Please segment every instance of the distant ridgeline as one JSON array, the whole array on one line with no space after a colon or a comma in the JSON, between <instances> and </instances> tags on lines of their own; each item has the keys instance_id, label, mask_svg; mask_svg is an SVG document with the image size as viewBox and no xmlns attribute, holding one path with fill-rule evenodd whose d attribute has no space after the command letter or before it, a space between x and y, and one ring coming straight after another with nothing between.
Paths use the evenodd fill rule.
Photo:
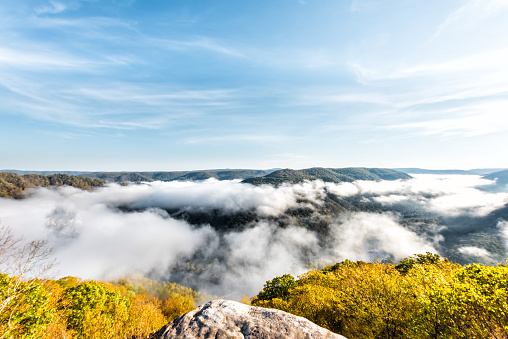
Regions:
<instances>
[{"instance_id":1,"label":"distant ridgeline","mask_svg":"<svg viewBox=\"0 0 508 339\"><path fill-rule=\"evenodd\" d=\"M500 171L488 174L488 175L483 176L484 179L492 180L496 180L496 183L499 185L508 185L508 170L503 170L505 171Z\"/></svg>"},{"instance_id":2,"label":"distant ridgeline","mask_svg":"<svg viewBox=\"0 0 508 339\"><path fill-rule=\"evenodd\" d=\"M339 183L340 182L352 182L358 180L367 180L372 181L387 180L408 179L412 178L410 175L390 169L376 168L323 168L317 167L313 168L299 170L285 169L277 171L261 177L250 178L243 181L245 183L249 183L255 185L268 184L275 185L279 185L283 183L292 183L290 184L300 183L304 181L321 180L325 182Z\"/></svg>"},{"instance_id":3,"label":"distant ridgeline","mask_svg":"<svg viewBox=\"0 0 508 339\"><path fill-rule=\"evenodd\" d=\"M204 180L212 178L219 180L238 180L267 175L275 170L253 170L247 169L229 170L214 170L192 171L151 172L98 172L82 174L83 177L99 179L109 182L135 182L168 181L191 181Z\"/></svg>"},{"instance_id":4,"label":"distant ridgeline","mask_svg":"<svg viewBox=\"0 0 508 339\"><path fill-rule=\"evenodd\" d=\"M490 180L494 181L494 183L481 186L477 186L477 188L484 191L499 192L505 192L507 188L508 182L508 169L492 168L483 168L468 170L467 171L461 170L432 170L416 168L396 168L394 170L410 174L422 174L445 175L480 175L484 179Z\"/></svg>"},{"instance_id":5,"label":"distant ridgeline","mask_svg":"<svg viewBox=\"0 0 508 339\"><path fill-rule=\"evenodd\" d=\"M279 185L283 183L300 183L304 181L321 180L325 182L352 182L356 180L369 180L373 181L386 180L411 179L410 174L430 174L449 175L453 174L474 175L482 175L484 179L497 180L497 184L508 184L508 169L475 169L467 171L461 170L432 170L416 168L397 168L393 169L352 167L346 168L326 168L316 167L301 170L285 169L271 169L265 170L243 169L222 169L182 171L136 172L90 172L68 171L36 171L0 170L0 172L13 173L21 175L32 174L47 176L58 174L66 174L70 176L77 176L117 183L130 182L175 181L193 181L204 180L213 178L219 180L241 180L245 183L256 185L266 184Z\"/></svg>"},{"instance_id":6,"label":"distant ridgeline","mask_svg":"<svg viewBox=\"0 0 508 339\"><path fill-rule=\"evenodd\" d=\"M25 189L32 187L71 186L78 188L88 190L94 187L100 187L104 186L104 181L101 180L63 174L55 174L46 176L38 174L31 174L21 175L13 173L6 173L0 172L0 197L17 199L22 198L22 194Z\"/></svg>"},{"instance_id":7,"label":"distant ridgeline","mask_svg":"<svg viewBox=\"0 0 508 339\"><path fill-rule=\"evenodd\" d=\"M100 179L109 182L174 181L187 181L204 180L212 178L219 180L243 180L244 183L248 183L256 185L267 184L278 185L284 183L299 183L304 181L321 180L328 182L352 182L356 180L374 180L372 181L385 180L410 179L411 175L390 169L372 168L342 168L338 169L317 167L308 169L296 170L289 169L271 170L251 170L247 169L229 170L180 171L168 172L99 172L82 174L83 177Z\"/></svg>"},{"instance_id":8,"label":"distant ridgeline","mask_svg":"<svg viewBox=\"0 0 508 339\"><path fill-rule=\"evenodd\" d=\"M508 170L505 168L482 168L467 170L458 170L454 169L450 170L446 169L447 170L433 170L417 168L393 168L394 170L406 173L415 174L426 174L449 175L484 175L491 174L497 172L502 172Z\"/></svg>"}]
</instances>

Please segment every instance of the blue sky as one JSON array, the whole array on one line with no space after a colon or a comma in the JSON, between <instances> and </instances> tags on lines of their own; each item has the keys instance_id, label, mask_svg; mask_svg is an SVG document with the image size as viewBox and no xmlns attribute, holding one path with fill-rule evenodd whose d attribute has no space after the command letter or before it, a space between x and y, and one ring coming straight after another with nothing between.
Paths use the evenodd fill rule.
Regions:
<instances>
[{"instance_id":1,"label":"blue sky","mask_svg":"<svg viewBox=\"0 0 508 339\"><path fill-rule=\"evenodd\" d=\"M351 166L449 168L508 167L508 2L504 0L299 0L2 0L0 6L0 168L42 170L181 170L215 168L332 167Z\"/></svg>"}]
</instances>

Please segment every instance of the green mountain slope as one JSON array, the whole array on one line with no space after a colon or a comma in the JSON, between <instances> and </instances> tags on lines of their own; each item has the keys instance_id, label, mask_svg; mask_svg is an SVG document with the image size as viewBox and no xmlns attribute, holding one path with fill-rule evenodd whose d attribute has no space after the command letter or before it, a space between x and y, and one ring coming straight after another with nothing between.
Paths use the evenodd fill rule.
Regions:
<instances>
[{"instance_id":1,"label":"green mountain slope","mask_svg":"<svg viewBox=\"0 0 508 339\"><path fill-rule=\"evenodd\" d=\"M186 171L154 172L101 172L87 173L82 175L83 177L100 179L109 182L114 182L163 181L189 181L204 180L212 178L220 180L240 180L260 176L264 176L274 171L270 170L251 170L247 169L229 170L224 170L219 170Z\"/></svg>"},{"instance_id":2,"label":"green mountain slope","mask_svg":"<svg viewBox=\"0 0 508 339\"><path fill-rule=\"evenodd\" d=\"M341 168L337 169L329 168L321 168L317 167L313 168L299 170L285 169L277 171L261 177L252 178L244 180L243 182L255 185L267 184L274 185L279 185L283 183L292 183L290 184L300 183L304 181L321 180L325 182L331 182L335 183L344 182L352 182L358 180L369 180L373 181L384 180L411 179L410 175L390 169L374 168Z\"/></svg>"}]
</instances>

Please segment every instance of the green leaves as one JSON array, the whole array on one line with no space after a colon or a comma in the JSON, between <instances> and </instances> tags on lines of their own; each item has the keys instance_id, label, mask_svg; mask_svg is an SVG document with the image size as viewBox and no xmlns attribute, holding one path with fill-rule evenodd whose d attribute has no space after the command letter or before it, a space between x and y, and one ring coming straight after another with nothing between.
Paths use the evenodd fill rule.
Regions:
<instances>
[{"instance_id":1,"label":"green leaves","mask_svg":"<svg viewBox=\"0 0 508 339\"><path fill-rule=\"evenodd\" d=\"M291 289L297 286L297 284L293 276L287 274L282 275L284 276L274 278L273 280L266 282L262 291L257 296L259 300L270 300L276 298L286 300L289 296Z\"/></svg>"},{"instance_id":2,"label":"green leaves","mask_svg":"<svg viewBox=\"0 0 508 339\"><path fill-rule=\"evenodd\" d=\"M0 338L41 338L48 326L53 321L55 310L49 306L49 296L41 284L35 280L21 281L16 277L11 277L6 274L0 274Z\"/></svg>"},{"instance_id":3,"label":"green leaves","mask_svg":"<svg viewBox=\"0 0 508 339\"><path fill-rule=\"evenodd\" d=\"M414 257L409 257L402 260L394 267L402 274L406 274L417 265L440 265L441 261L442 261L439 255L428 252L425 254L418 254Z\"/></svg>"},{"instance_id":4,"label":"green leaves","mask_svg":"<svg viewBox=\"0 0 508 339\"><path fill-rule=\"evenodd\" d=\"M108 289L105 284L94 281L88 281L71 288L66 291L66 297L69 301L67 308L67 326L77 334L78 338L91 338L95 337L100 338L109 333L122 326L128 318L128 312L130 304L128 300L122 296L116 291Z\"/></svg>"}]
</instances>

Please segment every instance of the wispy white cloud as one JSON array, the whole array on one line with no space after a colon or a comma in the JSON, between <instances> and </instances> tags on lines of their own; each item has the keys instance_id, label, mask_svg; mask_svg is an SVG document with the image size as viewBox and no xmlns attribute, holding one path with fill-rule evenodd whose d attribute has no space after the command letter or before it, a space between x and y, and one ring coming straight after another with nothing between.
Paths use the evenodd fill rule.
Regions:
<instances>
[{"instance_id":1,"label":"wispy white cloud","mask_svg":"<svg viewBox=\"0 0 508 339\"><path fill-rule=\"evenodd\" d=\"M360 12L371 11L386 7L389 3L390 4L397 2L393 0L353 0L351 3L350 7L350 11L353 12Z\"/></svg>"},{"instance_id":2,"label":"wispy white cloud","mask_svg":"<svg viewBox=\"0 0 508 339\"><path fill-rule=\"evenodd\" d=\"M508 109L508 100L501 100L456 107L452 109L444 110L440 110L441 117L431 117L422 121L410 122L402 124L387 125L382 128L395 129L406 131L415 132L420 135L438 135L446 137L451 136L459 136L470 137L503 132L508 132L508 118L505 113Z\"/></svg>"},{"instance_id":3,"label":"wispy white cloud","mask_svg":"<svg viewBox=\"0 0 508 339\"><path fill-rule=\"evenodd\" d=\"M38 28L68 30L73 29L78 29L84 32L103 29L122 28L131 32L137 32L136 27L136 23L132 21L100 16L93 16L91 17L84 17L71 19L64 17L29 17L27 24ZM114 35L112 32L110 35Z\"/></svg>"},{"instance_id":4,"label":"wispy white cloud","mask_svg":"<svg viewBox=\"0 0 508 339\"><path fill-rule=\"evenodd\" d=\"M484 259L487 260L491 260L491 253L485 249L473 246L466 246L458 248L458 252L467 256L479 257Z\"/></svg>"},{"instance_id":5,"label":"wispy white cloud","mask_svg":"<svg viewBox=\"0 0 508 339\"><path fill-rule=\"evenodd\" d=\"M226 143L236 142L245 143L269 143L285 141L291 138L287 136L276 135L250 134L230 134L228 135L214 136L194 137L183 140L183 143L190 144L203 144Z\"/></svg>"},{"instance_id":6,"label":"wispy white cloud","mask_svg":"<svg viewBox=\"0 0 508 339\"><path fill-rule=\"evenodd\" d=\"M55 14L60 13L65 11L69 8L69 4L73 9L77 7L78 2L74 1L68 1L68 3L64 3L59 1L51 0L50 0L44 4L40 5L34 7L34 12L39 15L46 14Z\"/></svg>"},{"instance_id":7,"label":"wispy white cloud","mask_svg":"<svg viewBox=\"0 0 508 339\"><path fill-rule=\"evenodd\" d=\"M503 74L508 73L508 68L505 61L508 56L508 49L501 47L495 47L493 49L456 58L451 56L447 58L445 57L438 61L432 63L415 61L413 65L404 65L386 68L372 68L364 65L357 61L348 63L349 66L362 82L387 80L422 77L426 77L435 78L436 76L443 77L453 74L458 75L466 73L481 72L497 70ZM500 79L502 74L497 73Z\"/></svg>"},{"instance_id":8,"label":"wispy white cloud","mask_svg":"<svg viewBox=\"0 0 508 339\"><path fill-rule=\"evenodd\" d=\"M469 1L455 7L435 1L428 6L420 1L404 4L391 0L357 0L338 5L330 1L320 2L303 1L307 6L300 5L298 0L290 2L292 17L275 20L264 12L259 12L259 22L239 6L232 9L234 21L228 22L223 13L202 11L200 6L160 5L168 13L159 13L150 5L141 13L128 10L118 2L84 2L76 0L39 0L32 8L21 2L13 1L0 5L0 81L4 114L18 115L63 126L81 126L85 128L147 129L182 128L180 142L191 144L221 143L258 144L287 140L286 136L293 133L293 141L308 135L308 143L330 140L315 147L330 154L337 151L337 141L380 140L421 137L432 139L482 136L508 132L501 111L507 108L503 100L508 92L508 50L503 45L508 27L500 19L506 8L501 1ZM310 147L305 152L295 147L285 153L310 155ZM245 16L246 21L236 30L227 29ZM306 160L280 157L303 167ZM242 121L254 122L255 127L238 128ZM438 12L427 20L428 8L436 8ZM271 126L283 126L281 133L272 133ZM415 19L414 27L404 26L409 17ZM204 135L191 138L194 131L203 131ZM219 134L223 130L234 131L227 136ZM323 15L327 9L333 9L333 15ZM307 7L311 13L299 13ZM470 22L476 30L467 30ZM316 159L311 155L306 164ZM282 9L285 5L272 5Z\"/></svg>"},{"instance_id":9,"label":"wispy white cloud","mask_svg":"<svg viewBox=\"0 0 508 339\"><path fill-rule=\"evenodd\" d=\"M161 129L167 127L169 123L174 124L180 122L188 125L192 117L204 117L218 109L225 110L236 106L237 91L227 90L190 90L183 88L174 88L156 84L135 85L116 82L97 86L78 84L72 84L67 81L39 83L35 80L30 80L10 74L0 79L0 87L8 90L12 94L3 101L4 113L25 115L37 120L52 122L57 124L85 128L108 128L129 130L140 129Z\"/></svg>"},{"instance_id":10,"label":"wispy white cloud","mask_svg":"<svg viewBox=\"0 0 508 339\"><path fill-rule=\"evenodd\" d=\"M234 90L174 90L154 87L148 84L146 87L142 86L129 84L116 83L105 87L84 87L63 91L71 95L81 95L91 99L118 102L135 102L153 106L157 106L166 104L177 105L181 101L181 105L204 106L217 106L226 105L226 102L238 95L238 91Z\"/></svg>"},{"instance_id":11,"label":"wispy white cloud","mask_svg":"<svg viewBox=\"0 0 508 339\"><path fill-rule=\"evenodd\" d=\"M380 195L372 199L380 203L390 205L399 203L410 202L417 204L428 210L442 215L451 216L467 215L484 216L508 203L508 193L503 192L497 193L486 192L476 189L479 186L492 184L492 181L473 175L436 175L412 174L413 179L405 181L383 181L379 182L367 181L357 181L353 183L325 184L328 191L343 196L349 196L357 194L369 194Z\"/></svg>"},{"instance_id":12,"label":"wispy white cloud","mask_svg":"<svg viewBox=\"0 0 508 339\"><path fill-rule=\"evenodd\" d=\"M312 94L311 90L307 89L307 91L299 94L295 101L299 105L304 105L308 106L336 104L353 103L389 105L391 106L395 104L390 95L385 94L378 92L366 90L364 91L345 91L342 89L337 89L333 90L329 89L321 89L317 91L319 93Z\"/></svg>"},{"instance_id":13,"label":"wispy white cloud","mask_svg":"<svg viewBox=\"0 0 508 339\"><path fill-rule=\"evenodd\" d=\"M480 22L498 13L502 10L508 8L508 3L503 0L469 0L462 6L448 16L444 22L440 25L438 27L435 34L436 36L441 34L445 31L455 28L472 28Z\"/></svg>"},{"instance_id":14,"label":"wispy white cloud","mask_svg":"<svg viewBox=\"0 0 508 339\"><path fill-rule=\"evenodd\" d=\"M390 138L408 138L426 136L450 138L459 137L471 137L496 133L508 132L508 125L505 118L506 102L508 91L508 68L507 64L508 52L503 43L508 25L504 19L508 6L507 2L498 0L486 1L470 0L454 10L438 25L428 27L427 40L415 42L411 49L398 49L396 58L372 58L368 55L356 54L347 64L359 83L358 91L345 94L331 94L323 99L341 106L351 102L364 110L357 114L358 119L364 121L358 127L373 130L385 130L391 133ZM351 9L368 10L375 4L369 1L354 1ZM466 34L471 36L470 42L464 38ZM473 27L477 27L475 31L467 31Z\"/></svg>"},{"instance_id":15,"label":"wispy white cloud","mask_svg":"<svg viewBox=\"0 0 508 339\"><path fill-rule=\"evenodd\" d=\"M387 129L403 138L418 136L468 137L508 131L508 124L505 118L506 105L508 92L508 67L506 61L508 57L508 49L492 44L489 48L479 52L471 50L459 55L445 54L436 58L415 58L398 63L386 63L375 66L368 66L357 60L348 65L357 77L360 87L356 92L337 94L329 94L323 97L322 101L342 105L350 103L360 105L370 104L368 108L362 106L364 112L359 114L363 121L362 126L369 126L373 129Z\"/></svg>"},{"instance_id":16,"label":"wispy white cloud","mask_svg":"<svg viewBox=\"0 0 508 339\"><path fill-rule=\"evenodd\" d=\"M68 33L69 30L83 38L97 40L103 40L114 41L116 44L120 43L126 46L137 46L140 48L150 48L158 50L187 51L204 50L232 57L245 58L245 54L239 47L235 46L231 43L226 43L215 38L206 36L195 36L191 34L179 39L174 39L162 38L157 35L143 33L135 21L122 20L106 17L91 17L72 19L65 18L41 17L31 18L31 24L35 27L50 29L56 29Z\"/></svg>"},{"instance_id":17,"label":"wispy white cloud","mask_svg":"<svg viewBox=\"0 0 508 339\"><path fill-rule=\"evenodd\" d=\"M245 53L238 49L239 48L232 47L208 37L190 37L184 40L173 40L150 37L145 37L147 41L158 48L162 48L177 51L181 51L204 50L232 57L245 58Z\"/></svg>"},{"instance_id":18,"label":"wispy white cloud","mask_svg":"<svg viewBox=\"0 0 508 339\"><path fill-rule=\"evenodd\" d=\"M31 49L27 47L17 49L7 48L0 48L0 69L4 67L12 67L21 68L27 70L59 70L57 69L66 70L72 69L75 70L84 70L89 69L94 62L68 54L54 51L52 52L48 51L46 47L42 46L31 46Z\"/></svg>"}]
</instances>

